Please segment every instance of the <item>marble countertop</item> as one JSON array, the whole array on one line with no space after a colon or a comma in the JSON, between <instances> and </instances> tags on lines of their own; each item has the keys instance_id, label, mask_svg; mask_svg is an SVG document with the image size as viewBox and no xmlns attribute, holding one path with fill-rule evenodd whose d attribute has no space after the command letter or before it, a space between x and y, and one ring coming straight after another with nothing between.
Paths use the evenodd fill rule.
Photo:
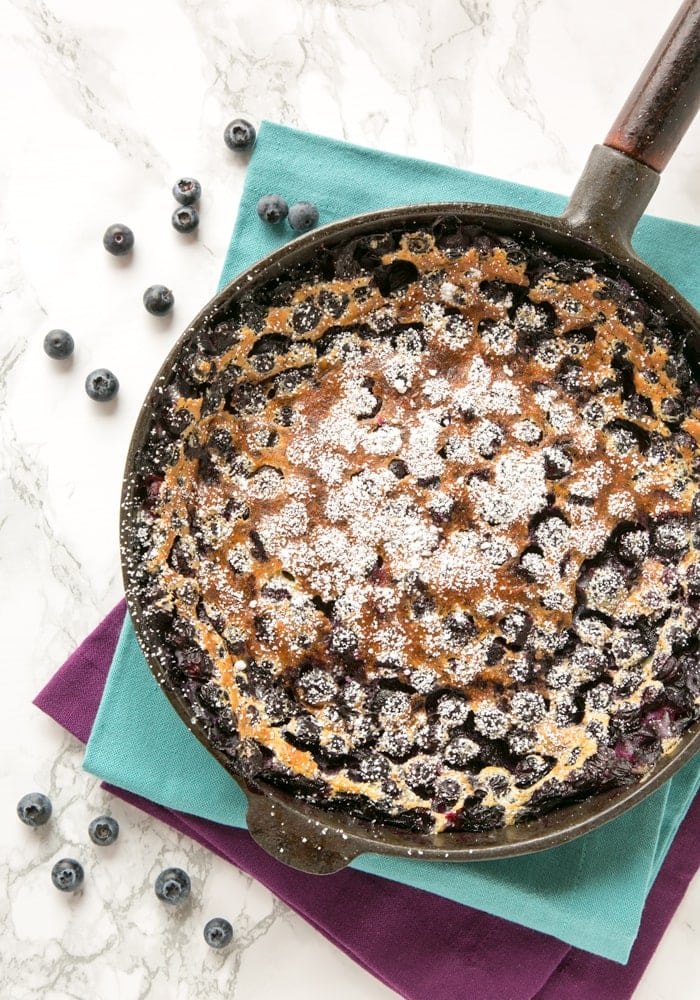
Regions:
<instances>
[{"instance_id":1,"label":"marble countertop","mask_svg":"<svg viewBox=\"0 0 700 1000\"><path fill-rule=\"evenodd\" d=\"M221 132L232 117L267 118L300 128L561 191L570 192L592 144L602 138L676 5L646 0L438 0L276 0L125 0L108 6L80 0L0 0L0 116L4 150L0 165L0 505L2 660L7 715L0 732L0 958L3 998L46 1000L195 998L203 974L207 996L372 1000L394 996L257 884L182 836L107 795L81 767L81 746L30 705L32 697L121 595L117 526L121 471L134 420L152 377L178 335L215 289L244 177L245 161L225 148ZM677 1000L688 995L700 947L700 879L696 878L635 995L635 1000ZM105 810L119 817L123 833L108 862L95 859L92 890L78 900L55 893L48 879L49 864L65 851L92 858L85 830L90 819ZM700 225L700 125L695 124L667 169L650 211ZM201 887L194 913L170 920L151 906L153 876L167 864L182 864ZM198 177L204 189L198 235L184 239L170 227L172 182L184 173ZM34 788L49 792L57 812L50 828L35 833L16 821L15 802ZM203 914L227 914L236 927L236 944L225 957L209 951L200 936ZM115 405L98 406L82 390L86 372L103 365L117 372L122 386ZM100 241L107 224L126 221L136 232L137 249L128 265L105 254ZM43 336L55 326L71 330L77 345L72 363L56 365L42 353ZM176 308L166 321L147 315L141 303L143 289L159 281L174 289Z\"/></svg>"}]
</instances>

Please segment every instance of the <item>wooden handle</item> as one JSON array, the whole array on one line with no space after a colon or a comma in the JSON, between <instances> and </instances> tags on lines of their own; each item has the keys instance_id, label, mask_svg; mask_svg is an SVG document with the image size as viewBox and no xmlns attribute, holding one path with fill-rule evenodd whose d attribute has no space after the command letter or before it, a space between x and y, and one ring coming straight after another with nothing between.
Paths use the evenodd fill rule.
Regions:
<instances>
[{"instance_id":1,"label":"wooden handle","mask_svg":"<svg viewBox=\"0 0 700 1000\"><path fill-rule=\"evenodd\" d=\"M700 0L685 0L642 73L633 90L605 139L605 144L660 172L664 169L693 119L700 105Z\"/></svg>"}]
</instances>

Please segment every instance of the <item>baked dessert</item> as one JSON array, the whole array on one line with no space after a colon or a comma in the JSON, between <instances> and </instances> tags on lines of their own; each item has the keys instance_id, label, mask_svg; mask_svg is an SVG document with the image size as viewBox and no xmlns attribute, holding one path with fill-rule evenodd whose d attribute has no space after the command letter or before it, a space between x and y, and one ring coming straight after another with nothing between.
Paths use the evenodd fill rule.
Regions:
<instances>
[{"instance_id":1,"label":"baked dessert","mask_svg":"<svg viewBox=\"0 0 700 1000\"><path fill-rule=\"evenodd\" d=\"M700 400L683 337L624 280L591 261L563 259L532 240L516 241L448 217L427 228L363 236L338 247L318 247L309 261L238 297L186 337L168 374L158 383L153 410L131 471L129 599L163 682L189 706L192 719L242 779L255 786L271 783L321 807L416 831L483 830L524 820L607 789L639 782L700 715L700 502Z\"/></svg>"}]
</instances>

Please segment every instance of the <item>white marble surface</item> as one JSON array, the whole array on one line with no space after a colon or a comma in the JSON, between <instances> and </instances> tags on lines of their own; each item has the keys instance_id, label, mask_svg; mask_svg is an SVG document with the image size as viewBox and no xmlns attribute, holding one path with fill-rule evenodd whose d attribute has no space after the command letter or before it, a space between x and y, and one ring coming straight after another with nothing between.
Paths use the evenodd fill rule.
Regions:
<instances>
[{"instance_id":1,"label":"white marble surface","mask_svg":"<svg viewBox=\"0 0 700 1000\"><path fill-rule=\"evenodd\" d=\"M32 696L120 596L117 519L121 469L135 416L150 380L175 338L215 288L246 166L222 143L222 129L232 117L269 118L309 130L553 188L570 191L592 143L601 139L676 4L648 0L439 0L431 5L420 0L155 0L96 5L85 0L0 0L0 378L1 450L0 506L2 657L5 715L0 732L0 995L15 1000L63 1000L210 997L375 1000L394 996L254 883L185 838L106 795L81 768L81 747L30 705ZM676 1000L691 996L700 951L700 880L696 879L635 995L637 1000ZM700 225L700 128L696 123L665 174L651 211ZM171 184L181 174L197 175L204 187L199 235L185 239L170 229ZM165 912L150 889L157 870L180 863L194 876L194 899L184 912ZM62 897L48 882L51 862L66 853L85 860L89 884L80 898ZM19 796L31 789L47 790L55 803L55 821L37 833L19 824L14 811ZM96 406L82 391L86 372L103 364L118 373L122 387L116 405ZM126 221L136 232L137 250L126 265L102 251L101 232L113 221ZM101 852L87 841L86 824L100 811L114 812L123 826L119 844ZM200 926L216 913L228 916L236 926L236 945L223 956L208 950ZM156 281L175 289L173 318L164 321L148 316L140 303L143 289ZM78 345L72 363L53 363L42 353L42 337L54 326L71 330Z\"/></svg>"}]
</instances>

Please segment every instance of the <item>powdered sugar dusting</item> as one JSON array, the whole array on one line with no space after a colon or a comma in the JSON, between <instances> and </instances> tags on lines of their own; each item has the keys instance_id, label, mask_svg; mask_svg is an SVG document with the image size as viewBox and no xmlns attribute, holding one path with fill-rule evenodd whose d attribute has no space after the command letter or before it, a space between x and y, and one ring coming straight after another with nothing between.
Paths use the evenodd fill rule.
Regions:
<instances>
[{"instance_id":1,"label":"powdered sugar dusting","mask_svg":"<svg viewBox=\"0 0 700 1000\"><path fill-rule=\"evenodd\" d=\"M418 807L441 829L477 801L480 815L513 816L550 774L553 789L593 755L617 706L636 705L667 663L648 654L649 630L668 630L659 640L663 653L679 642L677 595L700 596L691 520L695 489L692 422L680 431L684 412L668 369L647 356L654 333L626 330L623 313L590 267L576 264L566 281L548 258L527 269L530 249L483 233L462 253L458 223L446 218L439 232L368 236L339 251L340 275L326 279L332 252L312 282L296 288L284 282L240 303L247 320L224 330L222 356L214 356L215 333L183 363L198 393L177 401L191 418L176 465L139 482L143 504L136 530L145 566L155 582L152 612L174 625L171 651L196 718L205 718L220 685L234 710L241 766L304 775L304 794L323 803L340 791L391 815ZM157 465L162 425L145 457ZM646 377L655 366L665 373L657 384ZM514 759L502 766L505 745ZM682 625L696 632L696 616Z\"/></svg>"},{"instance_id":2,"label":"powdered sugar dusting","mask_svg":"<svg viewBox=\"0 0 700 1000\"><path fill-rule=\"evenodd\" d=\"M547 490L544 472L544 463L541 455L532 455L513 449L496 461L494 483L489 483L479 479L472 480L469 486L469 492L478 514L489 524L507 525L522 517L530 517L545 506Z\"/></svg>"}]
</instances>

